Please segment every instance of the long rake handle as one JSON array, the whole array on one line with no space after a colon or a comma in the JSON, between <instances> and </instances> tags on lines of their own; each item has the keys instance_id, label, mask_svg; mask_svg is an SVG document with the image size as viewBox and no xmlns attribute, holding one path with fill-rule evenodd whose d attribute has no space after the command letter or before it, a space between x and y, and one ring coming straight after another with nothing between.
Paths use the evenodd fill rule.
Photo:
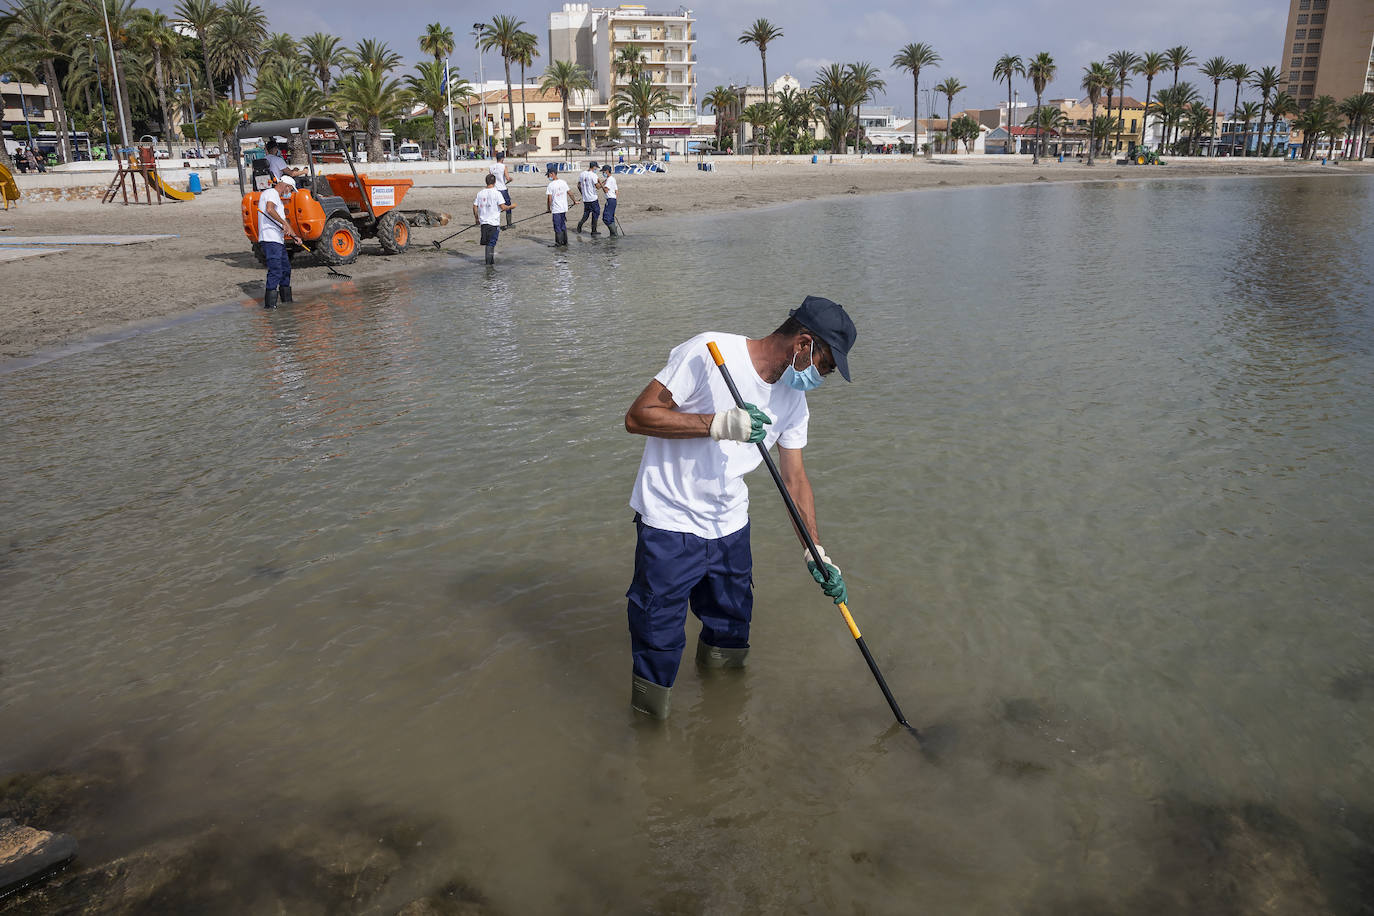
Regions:
<instances>
[{"instance_id":1,"label":"long rake handle","mask_svg":"<svg viewBox=\"0 0 1374 916\"><path fill-rule=\"evenodd\" d=\"M818 568L826 580L830 582L830 573L781 476L764 443L760 442L756 446L776 485L794 524ZM838 607L867 664L898 723L907 728L914 730L901 711L846 604L839 601ZM742 409L745 405L717 345L712 340L707 346L737 406Z\"/></svg>"}]
</instances>

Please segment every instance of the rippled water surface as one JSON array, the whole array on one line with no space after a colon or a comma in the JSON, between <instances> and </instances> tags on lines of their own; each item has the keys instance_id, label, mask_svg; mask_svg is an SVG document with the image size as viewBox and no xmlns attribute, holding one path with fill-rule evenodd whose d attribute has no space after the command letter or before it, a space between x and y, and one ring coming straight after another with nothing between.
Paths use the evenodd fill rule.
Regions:
<instances>
[{"instance_id":1,"label":"rippled water surface","mask_svg":"<svg viewBox=\"0 0 1374 916\"><path fill-rule=\"evenodd\" d=\"M1374 893L1374 470L1374 310L1374 182L1364 178L1032 186L839 199L743 213L643 221L621 240L575 238L568 253L504 239L490 274L469 245L438 270L308 292L275 314L244 306L0 376L0 776L110 746L138 760L105 834L82 838L97 857L196 824L288 813L302 820L363 805L416 825L429 844L393 882L400 902L456 875L504 912L1366 912ZM765 334L809 291L845 302L859 326L852 386L835 379L815 394L808 460L827 550L846 571L854 614L908 717L944 736L931 754L898 729L835 610L815 589L766 474L751 478L758 603L749 669L707 678L685 661L666 726L631 717L624 599L634 547L628 493L642 444L621 429L622 412L677 342L703 329Z\"/></svg>"}]
</instances>

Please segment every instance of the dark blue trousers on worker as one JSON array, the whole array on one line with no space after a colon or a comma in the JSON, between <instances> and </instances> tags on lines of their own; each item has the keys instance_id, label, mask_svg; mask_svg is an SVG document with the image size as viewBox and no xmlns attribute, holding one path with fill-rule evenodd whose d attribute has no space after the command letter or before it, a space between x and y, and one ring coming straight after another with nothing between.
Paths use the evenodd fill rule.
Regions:
<instances>
[{"instance_id":1,"label":"dark blue trousers on worker","mask_svg":"<svg viewBox=\"0 0 1374 916\"><path fill-rule=\"evenodd\" d=\"M753 604L752 561L748 525L739 531L716 540L653 528L636 515L637 540L633 581L626 594L634 674L665 687L673 686L685 645L685 629L688 607L702 622L700 639L708 645L723 648L747 648Z\"/></svg>"},{"instance_id":2,"label":"dark blue trousers on worker","mask_svg":"<svg viewBox=\"0 0 1374 916\"><path fill-rule=\"evenodd\" d=\"M605 203L602 217L602 221L608 226L614 223L615 219L615 213L617 202L617 198L608 198Z\"/></svg>"},{"instance_id":3,"label":"dark blue trousers on worker","mask_svg":"<svg viewBox=\"0 0 1374 916\"><path fill-rule=\"evenodd\" d=\"M283 243L267 241L259 243L267 267L266 290L275 290L282 286L291 286L291 265Z\"/></svg>"},{"instance_id":4,"label":"dark blue trousers on worker","mask_svg":"<svg viewBox=\"0 0 1374 916\"><path fill-rule=\"evenodd\" d=\"M552 221L553 229L556 235L566 232L567 216L566 212L552 214Z\"/></svg>"},{"instance_id":5,"label":"dark blue trousers on worker","mask_svg":"<svg viewBox=\"0 0 1374 916\"><path fill-rule=\"evenodd\" d=\"M483 246L495 248L500 235L500 227L483 223L480 228L480 241Z\"/></svg>"},{"instance_id":6,"label":"dark blue trousers on worker","mask_svg":"<svg viewBox=\"0 0 1374 916\"><path fill-rule=\"evenodd\" d=\"M583 202L583 213L578 225L579 229L584 225L589 218L593 220L594 226L596 221L600 216L601 209L599 201L592 199L585 199Z\"/></svg>"}]
</instances>

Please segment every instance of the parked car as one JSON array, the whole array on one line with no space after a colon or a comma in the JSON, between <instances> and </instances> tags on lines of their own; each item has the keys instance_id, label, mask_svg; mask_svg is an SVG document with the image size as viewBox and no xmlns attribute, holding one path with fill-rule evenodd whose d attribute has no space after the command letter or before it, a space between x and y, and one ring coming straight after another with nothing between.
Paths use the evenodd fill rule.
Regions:
<instances>
[{"instance_id":1,"label":"parked car","mask_svg":"<svg viewBox=\"0 0 1374 916\"><path fill-rule=\"evenodd\" d=\"M397 154L400 161L419 161L423 159L423 155L420 146L415 143L403 143L399 145Z\"/></svg>"}]
</instances>

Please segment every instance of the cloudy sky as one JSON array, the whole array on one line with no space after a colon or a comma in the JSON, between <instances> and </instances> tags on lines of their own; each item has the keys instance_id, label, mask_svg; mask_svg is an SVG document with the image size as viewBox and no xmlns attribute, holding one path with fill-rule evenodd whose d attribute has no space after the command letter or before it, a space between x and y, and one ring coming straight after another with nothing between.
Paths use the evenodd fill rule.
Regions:
<instances>
[{"instance_id":1,"label":"cloudy sky","mask_svg":"<svg viewBox=\"0 0 1374 916\"><path fill-rule=\"evenodd\" d=\"M698 85L703 94L716 84L762 82L757 50L737 43L738 35L759 16L771 20L785 35L769 47L769 78L789 72L808 85L819 67L834 62L866 61L883 69L889 87L884 102L909 117L912 105L911 75L890 68L892 57L907 42L930 43L944 60L935 71L922 73L923 88L953 75L970 88L954 100L956 107L991 107L1006 96L1005 86L992 80L991 69L998 56L1009 51L1027 58L1048 50L1059 66L1059 78L1047 89L1047 97L1077 95L1083 66L1117 49L1159 50L1182 43L1201 60L1217 55L1252 66L1279 65L1288 6L1286 0L1209 0L1149 0L1126 4L1089 3L1084 0L931 0L921 3L874 0L856 4L808 0L698 0L690 6L697 20ZM298 36L319 30L341 36L347 45L368 37L386 41L411 64L419 58L417 39L428 22L448 24L462 40L452 60L465 78L477 80L477 59L467 35L474 23L502 13L518 16L542 41L536 71L547 65L548 13L563 4L523 0L488 5L411 2L380 3L375 0L260 0L274 29ZM484 59L489 78L500 74L500 60L490 53ZM650 10L676 10L672 4L648 2ZM1204 78L1194 71L1183 76L1202 88ZM1019 87L1023 99L1034 92L1024 83ZM1143 97L1143 86L1127 91ZM175 3L155 4L170 12Z\"/></svg>"}]
</instances>

